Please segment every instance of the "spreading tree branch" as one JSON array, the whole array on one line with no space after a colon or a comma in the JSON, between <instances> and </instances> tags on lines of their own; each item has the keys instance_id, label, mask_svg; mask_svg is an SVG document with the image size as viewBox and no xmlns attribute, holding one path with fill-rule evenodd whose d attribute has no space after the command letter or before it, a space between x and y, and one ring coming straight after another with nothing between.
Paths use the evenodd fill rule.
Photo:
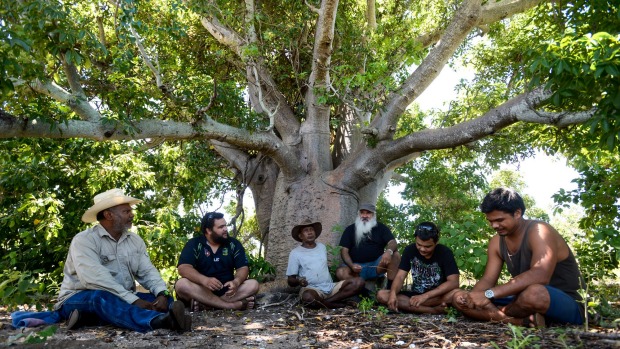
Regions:
<instances>
[{"instance_id":1,"label":"spreading tree branch","mask_svg":"<svg viewBox=\"0 0 620 349\"><path fill-rule=\"evenodd\" d=\"M583 123L588 120L595 114L596 110L550 113L537 110L552 96L553 92L543 87L539 87L530 92L526 92L511 99L475 119L446 128L421 130L395 140L378 144L376 148L367 148L356 157L350 157L331 175L335 178L344 178L342 184L349 186L362 186L371 182L386 169L387 165L414 153L428 150L445 149L464 145L491 135L500 130L518 122L525 122L551 125L559 127Z\"/></svg>"},{"instance_id":2,"label":"spreading tree branch","mask_svg":"<svg viewBox=\"0 0 620 349\"><path fill-rule=\"evenodd\" d=\"M551 0L505 0L503 1L490 1L481 7L481 9L477 26L481 28L486 28L490 24L519 13L524 12L544 2L548 2ZM423 34L417 37L416 41L424 47L427 47L438 42L446 30L443 28L439 28L431 32Z\"/></svg>"}]
</instances>

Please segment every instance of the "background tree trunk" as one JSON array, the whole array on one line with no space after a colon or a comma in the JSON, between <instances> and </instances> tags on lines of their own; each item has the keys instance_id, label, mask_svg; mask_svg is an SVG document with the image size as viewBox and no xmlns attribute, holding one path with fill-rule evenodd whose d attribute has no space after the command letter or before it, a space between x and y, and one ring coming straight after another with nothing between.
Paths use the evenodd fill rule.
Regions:
<instances>
[{"instance_id":1,"label":"background tree trunk","mask_svg":"<svg viewBox=\"0 0 620 349\"><path fill-rule=\"evenodd\" d=\"M342 232L346 226L354 221L359 199L357 192L346 190L325 182L321 176L311 176L295 182L288 182L282 178L278 179L274 196L269 233L269 247L266 254L267 259L277 268L277 277L284 277L286 270L289 252L299 243L292 238L291 233L292 228L306 219L320 222L322 226L322 232L318 240L326 245L337 246Z\"/></svg>"}]
</instances>

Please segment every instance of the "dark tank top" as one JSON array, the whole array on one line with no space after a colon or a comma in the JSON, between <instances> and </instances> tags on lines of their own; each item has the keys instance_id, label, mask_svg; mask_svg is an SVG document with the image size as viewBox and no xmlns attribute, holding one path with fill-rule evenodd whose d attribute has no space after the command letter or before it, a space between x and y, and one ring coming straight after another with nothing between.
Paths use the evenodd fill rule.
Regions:
<instances>
[{"instance_id":1,"label":"dark tank top","mask_svg":"<svg viewBox=\"0 0 620 349\"><path fill-rule=\"evenodd\" d=\"M577 263L570 247L568 247L569 251L568 257L557 263L548 285L561 290L577 301L583 300L577 291L585 284L578 267ZM531 266L532 252L528 247L528 237L532 223L538 221L529 221L524 234L523 239L519 248L514 255L509 255L504 236L500 236L500 256L504 261L510 274L514 277L530 269ZM534 227L539 226L535 224Z\"/></svg>"}]
</instances>

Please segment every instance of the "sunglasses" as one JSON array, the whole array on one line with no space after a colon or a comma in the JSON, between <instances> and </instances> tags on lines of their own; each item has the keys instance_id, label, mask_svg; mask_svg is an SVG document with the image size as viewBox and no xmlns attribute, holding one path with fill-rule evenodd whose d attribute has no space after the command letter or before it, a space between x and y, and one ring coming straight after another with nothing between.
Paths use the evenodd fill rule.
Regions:
<instances>
[{"instance_id":1,"label":"sunglasses","mask_svg":"<svg viewBox=\"0 0 620 349\"><path fill-rule=\"evenodd\" d=\"M416 228L415 233L418 234L424 232L431 232L435 231L435 228L432 226L425 225L421 225Z\"/></svg>"}]
</instances>

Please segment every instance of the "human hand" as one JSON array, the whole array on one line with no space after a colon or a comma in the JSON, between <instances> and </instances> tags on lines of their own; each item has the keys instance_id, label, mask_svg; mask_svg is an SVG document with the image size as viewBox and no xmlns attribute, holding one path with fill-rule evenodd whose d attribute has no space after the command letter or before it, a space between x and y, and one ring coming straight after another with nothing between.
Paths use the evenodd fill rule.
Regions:
<instances>
[{"instance_id":1,"label":"human hand","mask_svg":"<svg viewBox=\"0 0 620 349\"><path fill-rule=\"evenodd\" d=\"M222 286L226 288L227 287L228 289L225 294L227 297L231 297L235 295L237 291L239 285L238 285L236 280L232 280L227 282Z\"/></svg>"},{"instance_id":2,"label":"human hand","mask_svg":"<svg viewBox=\"0 0 620 349\"><path fill-rule=\"evenodd\" d=\"M167 312L168 310L168 299L166 296L162 295L158 296L152 304L152 305L154 309L155 310L159 312Z\"/></svg>"},{"instance_id":3,"label":"human hand","mask_svg":"<svg viewBox=\"0 0 620 349\"><path fill-rule=\"evenodd\" d=\"M428 300L428 296L427 296L424 294L420 295L412 296L409 301L409 304L413 307L418 307L422 305Z\"/></svg>"},{"instance_id":4,"label":"human hand","mask_svg":"<svg viewBox=\"0 0 620 349\"><path fill-rule=\"evenodd\" d=\"M351 268L354 273L359 274L362 270L362 266L358 264L353 264Z\"/></svg>"},{"instance_id":5,"label":"human hand","mask_svg":"<svg viewBox=\"0 0 620 349\"><path fill-rule=\"evenodd\" d=\"M387 304L389 309L397 312L398 310L398 301L396 293L392 292L390 292L390 295Z\"/></svg>"},{"instance_id":6,"label":"human hand","mask_svg":"<svg viewBox=\"0 0 620 349\"><path fill-rule=\"evenodd\" d=\"M154 310L156 310L155 309L152 303L149 302L142 299L138 299L131 304L139 307L143 309Z\"/></svg>"},{"instance_id":7,"label":"human hand","mask_svg":"<svg viewBox=\"0 0 620 349\"><path fill-rule=\"evenodd\" d=\"M454 303L458 305L458 306L470 308L469 303L470 305L471 301L469 293L465 291L459 291L454 294L453 299Z\"/></svg>"},{"instance_id":8,"label":"human hand","mask_svg":"<svg viewBox=\"0 0 620 349\"><path fill-rule=\"evenodd\" d=\"M298 278L299 285L303 287L304 287L308 286L308 282L306 278L304 277L300 277L302 278Z\"/></svg>"},{"instance_id":9,"label":"human hand","mask_svg":"<svg viewBox=\"0 0 620 349\"><path fill-rule=\"evenodd\" d=\"M217 278L211 277L206 277L205 281L202 285L211 291L217 291L221 289L222 289L223 285Z\"/></svg>"},{"instance_id":10,"label":"human hand","mask_svg":"<svg viewBox=\"0 0 620 349\"><path fill-rule=\"evenodd\" d=\"M387 252L384 252L378 265L379 268L387 268L391 260L392 256L392 255Z\"/></svg>"},{"instance_id":11,"label":"human hand","mask_svg":"<svg viewBox=\"0 0 620 349\"><path fill-rule=\"evenodd\" d=\"M473 291L469 293L469 295L471 302L471 307L469 308L483 308L487 305L491 303L491 300L485 296L483 291Z\"/></svg>"}]
</instances>

